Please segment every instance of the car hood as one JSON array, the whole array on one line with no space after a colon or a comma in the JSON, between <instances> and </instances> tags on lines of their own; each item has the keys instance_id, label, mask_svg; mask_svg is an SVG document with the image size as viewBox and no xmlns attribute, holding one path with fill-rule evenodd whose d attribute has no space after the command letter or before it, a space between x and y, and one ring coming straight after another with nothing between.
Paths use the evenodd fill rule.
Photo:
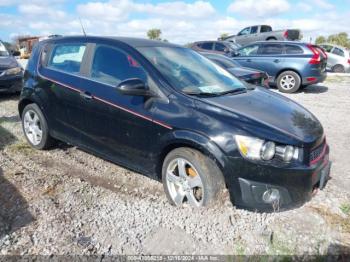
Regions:
<instances>
[{"instance_id":1,"label":"car hood","mask_svg":"<svg viewBox=\"0 0 350 262\"><path fill-rule=\"evenodd\" d=\"M18 66L18 64L15 58L10 56L3 56L5 57L0 56L0 69L7 69L12 68Z\"/></svg>"},{"instance_id":2,"label":"car hood","mask_svg":"<svg viewBox=\"0 0 350 262\"><path fill-rule=\"evenodd\" d=\"M322 126L318 120L313 114L303 107L295 102L283 96L267 90L257 87L244 93L233 95L229 95L207 98L204 99L206 102L235 114L240 119L244 119L243 122L249 119L249 121L258 124L255 126L264 126L265 128L276 130L280 135L281 133L299 141L304 144L312 144L320 140L323 135L323 130ZM252 133L259 133L259 128L254 129Z\"/></svg>"}]
</instances>

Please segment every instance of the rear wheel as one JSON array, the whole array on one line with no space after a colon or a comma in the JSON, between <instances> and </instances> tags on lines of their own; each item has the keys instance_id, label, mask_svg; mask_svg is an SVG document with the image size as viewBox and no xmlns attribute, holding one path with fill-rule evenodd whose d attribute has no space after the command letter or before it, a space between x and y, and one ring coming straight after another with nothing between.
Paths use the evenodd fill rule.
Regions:
<instances>
[{"instance_id":1,"label":"rear wheel","mask_svg":"<svg viewBox=\"0 0 350 262\"><path fill-rule=\"evenodd\" d=\"M196 150L189 148L179 148L170 152L166 157L163 163L162 174L162 178L164 189L168 199L173 205L180 206L186 203L194 207L208 206L216 200L218 194L224 187L223 176L220 170L213 160Z\"/></svg>"},{"instance_id":2,"label":"rear wheel","mask_svg":"<svg viewBox=\"0 0 350 262\"><path fill-rule=\"evenodd\" d=\"M340 73L344 73L345 71L345 70L344 66L340 65L335 65L332 70L333 72Z\"/></svg>"},{"instance_id":3,"label":"rear wheel","mask_svg":"<svg viewBox=\"0 0 350 262\"><path fill-rule=\"evenodd\" d=\"M27 140L31 146L37 149L46 149L52 146L54 142L54 138L50 137L47 122L42 112L39 107L35 104L28 104L24 109L22 113L22 125L23 131Z\"/></svg>"},{"instance_id":4,"label":"rear wheel","mask_svg":"<svg viewBox=\"0 0 350 262\"><path fill-rule=\"evenodd\" d=\"M277 86L279 90L280 91L284 93L293 93L297 91L300 87L301 85L301 81L300 77L296 72L292 71L285 71L280 74L277 79Z\"/></svg>"}]
</instances>

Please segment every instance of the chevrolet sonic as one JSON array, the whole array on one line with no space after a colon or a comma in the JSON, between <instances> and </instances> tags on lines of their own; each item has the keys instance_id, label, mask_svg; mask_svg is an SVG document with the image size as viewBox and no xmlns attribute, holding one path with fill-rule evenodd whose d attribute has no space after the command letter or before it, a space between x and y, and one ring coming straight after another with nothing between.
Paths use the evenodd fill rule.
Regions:
<instances>
[{"instance_id":1,"label":"chevrolet sonic","mask_svg":"<svg viewBox=\"0 0 350 262\"><path fill-rule=\"evenodd\" d=\"M324 187L329 176L330 164L328 159L329 149L322 126L315 116L300 105L285 97L260 87L251 86L240 81L227 71L193 50L165 42L131 38L87 37L63 37L42 41L35 46L25 72L24 83L18 107L25 136L31 146L37 149L48 149L58 139L108 160L163 182L166 195L171 203L178 206L185 204L198 207L215 203L219 193L227 186L232 201L236 206L257 210L285 209L301 204L308 200L317 189Z\"/></svg>"}]
</instances>

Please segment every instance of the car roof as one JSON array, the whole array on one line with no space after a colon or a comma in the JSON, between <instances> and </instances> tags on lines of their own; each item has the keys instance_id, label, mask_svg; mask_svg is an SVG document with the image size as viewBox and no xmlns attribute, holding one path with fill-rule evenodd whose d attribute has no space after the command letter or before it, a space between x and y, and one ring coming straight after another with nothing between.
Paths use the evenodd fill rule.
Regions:
<instances>
[{"instance_id":1,"label":"car roof","mask_svg":"<svg viewBox=\"0 0 350 262\"><path fill-rule=\"evenodd\" d=\"M257 41L253 43L250 44L259 43L272 43L287 44L302 44L304 45L309 44L304 42L298 41L291 41L275 40L271 40L267 41Z\"/></svg>"},{"instance_id":2,"label":"car roof","mask_svg":"<svg viewBox=\"0 0 350 262\"><path fill-rule=\"evenodd\" d=\"M161 47L182 47L182 46L162 41L152 40L140 38L126 37L119 37L99 36L64 36L60 37L56 37L41 41L44 42L53 42L59 40L87 40L85 41L94 40L113 40L125 43L126 44L135 48L140 47L156 47L154 46Z\"/></svg>"}]
</instances>

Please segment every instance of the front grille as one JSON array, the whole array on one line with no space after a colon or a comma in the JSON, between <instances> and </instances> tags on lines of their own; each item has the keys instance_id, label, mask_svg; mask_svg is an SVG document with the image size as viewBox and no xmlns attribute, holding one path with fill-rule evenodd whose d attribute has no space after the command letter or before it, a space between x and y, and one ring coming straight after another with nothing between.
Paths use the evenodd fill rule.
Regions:
<instances>
[{"instance_id":1,"label":"front grille","mask_svg":"<svg viewBox=\"0 0 350 262\"><path fill-rule=\"evenodd\" d=\"M325 140L323 143L311 152L310 157L310 163L312 163L316 161L321 157L324 152L325 146Z\"/></svg>"}]
</instances>

